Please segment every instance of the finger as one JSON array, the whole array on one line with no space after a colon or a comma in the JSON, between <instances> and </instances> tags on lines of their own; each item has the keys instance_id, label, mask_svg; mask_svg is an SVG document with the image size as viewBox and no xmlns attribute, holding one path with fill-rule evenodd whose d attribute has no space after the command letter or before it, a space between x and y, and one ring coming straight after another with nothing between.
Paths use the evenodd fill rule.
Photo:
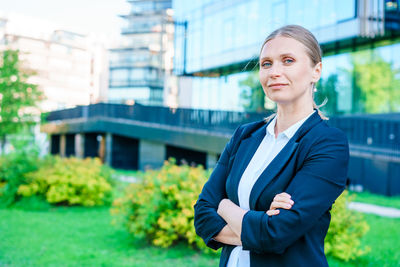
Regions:
<instances>
[{"instance_id":1,"label":"finger","mask_svg":"<svg viewBox=\"0 0 400 267\"><path fill-rule=\"evenodd\" d=\"M269 210L266 212L268 216L271 216L279 214L280 211L278 210Z\"/></svg>"},{"instance_id":2,"label":"finger","mask_svg":"<svg viewBox=\"0 0 400 267\"><path fill-rule=\"evenodd\" d=\"M291 199L291 195L287 194L289 193L283 192L281 193L276 195L275 197L281 197Z\"/></svg>"},{"instance_id":3,"label":"finger","mask_svg":"<svg viewBox=\"0 0 400 267\"><path fill-rule=\"evenodd\" d=\"M284 196L280 195L277 195L274 197L274 201L288 201L291 199Z\"/></svg>"},{"instance_id":4,"label":"finger","mask_svg":"<svg viewBox=\"0 0 400 267\"><path fill-rule=\"evenodd\" d=\"M277 195L274 199L274 201L280 202L284 202L292 205L294 204L294 201L289 198L285 196L279 195Z\"/></svg>"},{"instance_id":5,"label":"finger","mask_svg":"<svg viewBox=\"0 0 400 267\"><path fill-rule=\"evenodd\" d=\"M293 206L292 205L286 202L283 202L275 201L271 203L270 210L276 209L278 208L289 209Z\"/></svg>"},{"instance_id":6,"label":"finger","mask_svg":"<svg viewBox=\"0 0 400 267\"><path fill-rule=\"evenodd\" d=\"M280 195L286 197L290 199L291 197L291 195L285 192L281 192L283 193L280 193Z\"/></svg>"}]
</instances>

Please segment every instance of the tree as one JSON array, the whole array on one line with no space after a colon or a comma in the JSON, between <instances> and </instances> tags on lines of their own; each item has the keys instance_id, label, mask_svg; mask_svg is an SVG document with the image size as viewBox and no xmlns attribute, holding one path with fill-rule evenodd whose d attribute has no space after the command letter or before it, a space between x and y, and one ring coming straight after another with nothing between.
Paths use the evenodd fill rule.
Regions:
<instances>
[{"instance_id":1,"label":"tree","mask_svg":"<svg viewBox=\"0 0 400 267\"><path fill-rule=\"evenodd\" d=\"M38 101L41 99L42 93L38 90L37 85L32 84L27 82L28 76L34 74L22 69L19 57L19 51L15 50L6 50L1 52L0 63L0 131L1 153L3 153L6 140L8 135L17 133L29 126L35 124L35 112L37 108Z\"/></svg>"},{"instance_id":2,"label":"tree","mask_svg":"<svg viewBox=\"0 0 400 267\"><path fill-rule=\"evenodd\" d=\"M265 95L262 87L259 81L258 75L258 71L253 71L249 73L247 78L239 82L239 85L243 88L241 93L241 97L244 102L243 107L244 105L245 111L252 112L260 112L265 111Z\"/></svg>"},{"instance_id":3,"label":"tree","mask_svg":"<svg viewBox=\"0 0 400 267\"><path fill-rule=\"evenodd\" d=\"M338 113L337 104L337 98L338 98L337 94L338 94L336 89L338 84L338 75L336 74L331 74L325 79L321 78L319 82L316 87L317 91L314 96L314 99L317 105L318 105L322 104L325 100L326 99L327 100L326 104L321 107L321 111L325 112L330 115L336 114Z\"/></svg>"},{"instance_id":4,"label":"tree","mask_svg":"<svg viewBox=\"0 0 400 267\"><path fill-rule=\"evenodd\" d=\"M353 112L365 112L369 113L392 112L399 111L398 106L400 103L400 79L398 78L399 70L393 69L392 64L387 62L378 54L376 52L368 53L370 51L362 51L352 57L353 65Z\"/></svg>"}]
</instances>

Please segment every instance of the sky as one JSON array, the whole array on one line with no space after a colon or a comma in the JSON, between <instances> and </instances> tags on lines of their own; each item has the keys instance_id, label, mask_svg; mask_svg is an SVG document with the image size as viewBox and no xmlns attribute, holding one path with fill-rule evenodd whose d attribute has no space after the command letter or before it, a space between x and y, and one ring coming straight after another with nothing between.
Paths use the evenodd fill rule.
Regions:
<instances>
[{"instance_id":1,"label":"sky","mask_svg":"<svg viewBox=\"0 0 400 267\"><path fill-rule=\"evenodd\" d=\"M43 19L63 28L85 34L94 33L101 35L119 35L121 26L121 20L118 15L129 13L129 5L126 0L0 0L0 14L5 14L14 13L31 17Z\"/></svg>"}]
</instances>

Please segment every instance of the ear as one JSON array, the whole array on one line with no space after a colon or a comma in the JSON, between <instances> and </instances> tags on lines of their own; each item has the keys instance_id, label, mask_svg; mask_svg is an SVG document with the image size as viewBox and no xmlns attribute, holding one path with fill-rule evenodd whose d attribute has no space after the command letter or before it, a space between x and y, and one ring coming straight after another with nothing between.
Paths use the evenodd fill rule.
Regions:
<instances>
[{"instance_id":1,"label":"ear","mask_svg":"<svg viewBox=\"0 0 400 267\"><path fill-rule=\"evenodd\" d=\"M317 83L319 80L321 76L322 68L322 62L317 63L313 68L312 79L313 84L314 83Z\"/></svg>"}]
</instances>

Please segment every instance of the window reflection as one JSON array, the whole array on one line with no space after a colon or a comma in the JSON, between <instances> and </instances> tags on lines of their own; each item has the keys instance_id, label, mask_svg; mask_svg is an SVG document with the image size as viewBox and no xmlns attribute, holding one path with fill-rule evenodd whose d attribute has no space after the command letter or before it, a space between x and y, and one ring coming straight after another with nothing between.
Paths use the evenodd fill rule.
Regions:
<instances>
[{"instance_id":1,"label":"window reflection","mask_svg":"<svg viewBox=\"0 0 400 267\"><path fill-rule=\"evenodd\" d=\"M318 86L318 91L316 95L317 102L321 103L326 96L328 99L328 104L320 109L330 114L399 112L400 110L400 77L399 72L400 48L400 44L395 44L381 47L327 57L323 59L323 76ZM332 94L333 90L336 93Z\"/></svg>"},{"instance_id":2,"label":"window reflection","mask_svg":"<svg viewBox=\"0 0 400 267\"><path fill-rule=\"evenodd\" d=\"M349 39L357 35L360 27L356 18L356 0L261 0L233 1L201 0L192 2L181 0L175 0L173 6L177 6L176 17L181 21L188 20L187 56L186 60L188 73L207 70L217 66L230 66L258 55L259 46L267 35L274 29L285 24L299 24L318 34L318 38L328 41L339 39ZM374 113L379 112L400 111L400 96L395 92L400 92L400 44L393 44L380 47L381 43L376 48L365 50L361 52L349 52L352 48L345 51L334 51L339 54L323 58L323 76L318 86L318 91L315 96L318 103L322 103L324 99L328 97L328 102L322 109L329 115L365 112ZM242 89L239 84L250 73L231 73L227 77L211 78L194 78L193 85L193 103L195 107L202 108L240 109L242 107L239 100ZM385 10L399 10L398 1L385 1ZM215 99L229 102L218 104ZM227 95L231 97L219 97Z\"/></svg>"}]
</instances>

